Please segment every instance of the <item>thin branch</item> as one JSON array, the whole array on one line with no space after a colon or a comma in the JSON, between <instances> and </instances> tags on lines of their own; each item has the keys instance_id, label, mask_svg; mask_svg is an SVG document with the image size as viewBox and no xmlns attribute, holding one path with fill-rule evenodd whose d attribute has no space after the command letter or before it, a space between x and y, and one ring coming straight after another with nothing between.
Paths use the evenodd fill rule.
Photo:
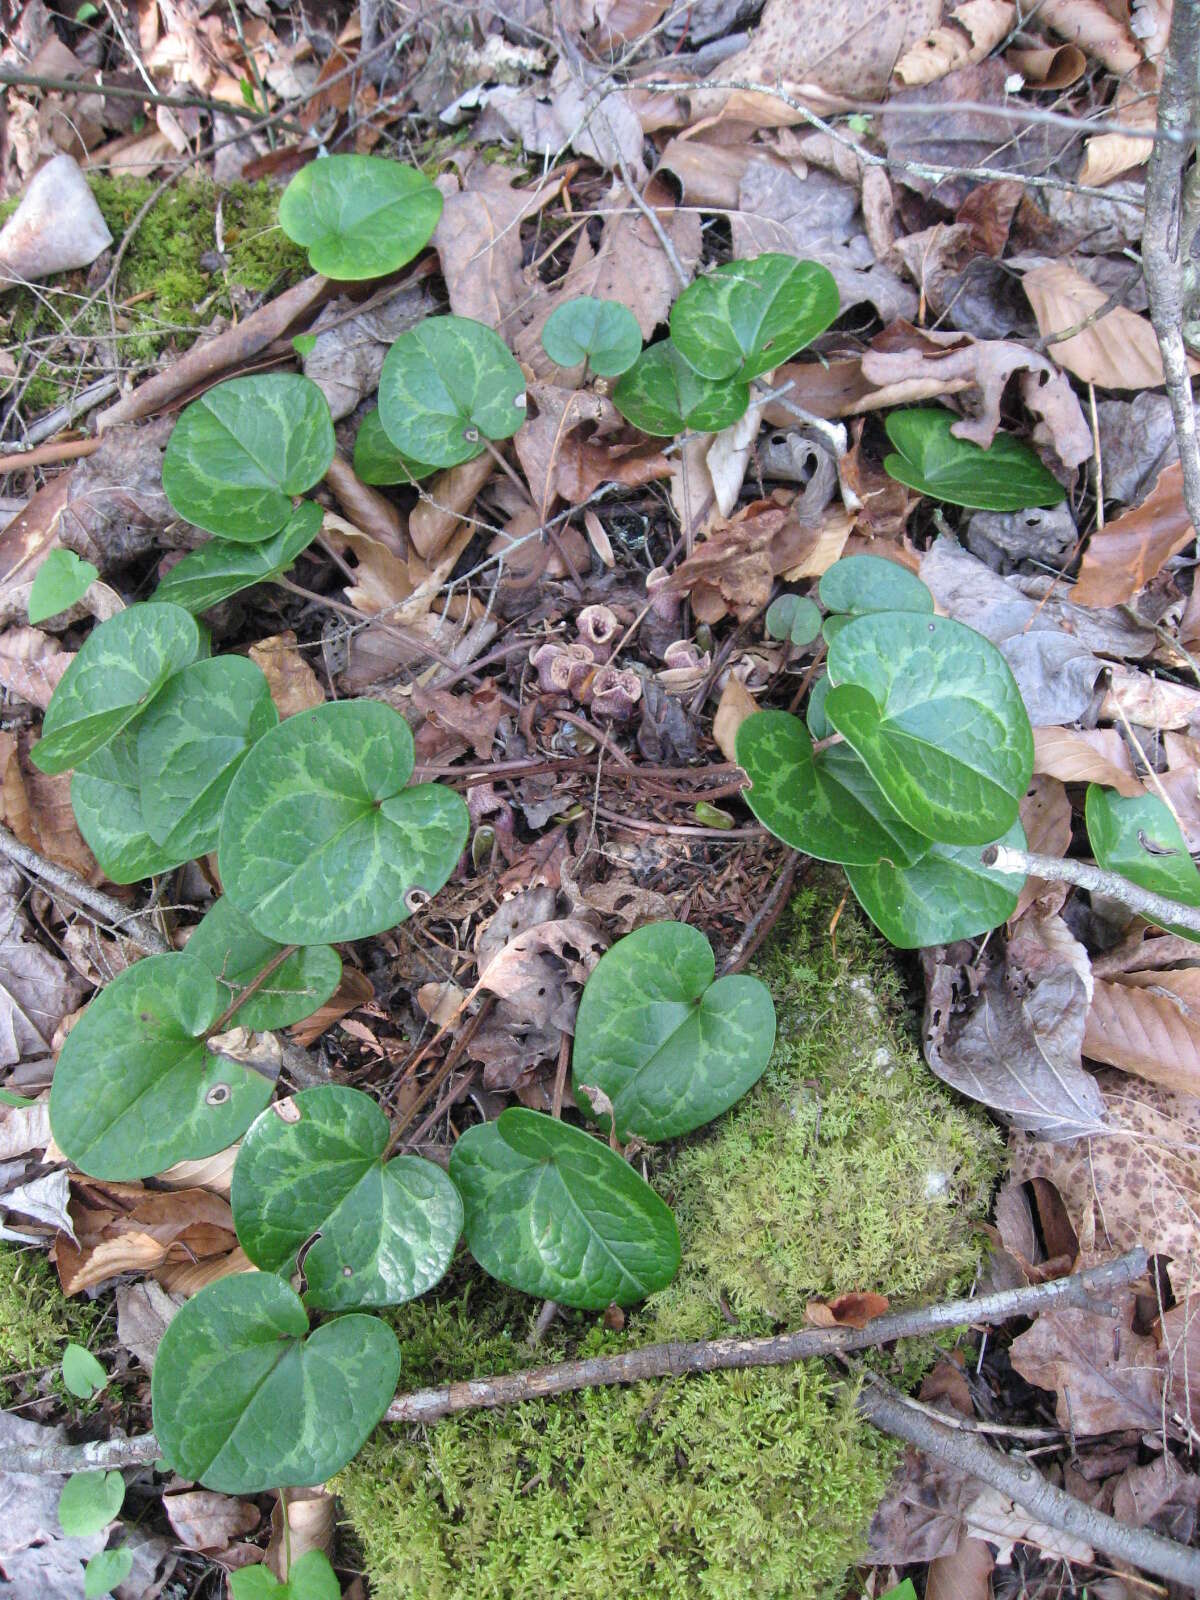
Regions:
<instances>
[{"instance_id":1,"label":"thin branch","mask_svg":"<svg viewBox=\"0 0 1200 1600\"><path fill-rule=\"evenodd\" d=\"M881 1431L912 1444L932 1458L951 1465L995 1488L1044 1524L1084 1540L1105 1555L1181 1585L1189 1592L1200 1590L1200 1552L1145 1529L1124 1524L1053 1486L1028 1462L999 1453L974 1434L953 1429L909 1405L889 1386L870 1380L857 1402L860 1414Z\"/></svg>"},{"instance_id":2,"label":"thin branch","mask_svg":"<svg viewBox=\"0 0 1200 1600\"><path fill-rule=\"evenodd\" d=\"M0 87L27 87L37 89L132 100L172 108L195 108L259 123L268 119L262 108L251 109L240 103L219 101L199 96L177 95L163 95L146 88L107 84L86 79L64 79L6 71L0 71ZM294 123L284 123L288 131L302 133L309 131Z\"/></svg>"},{"instance_id":3,"label":"thin branch","mask_svg":"<svg viewBox=\"0 0 1200 1600\"><path fill-rule=\"evenodd\" d=\"M1151 318L1160 349L1167 393L1171 404L1182 467L1184 501L1194 530L1200 529L1200 457L1187 356L1182 333L1184 298L1184 260L1190 256L1192 240L1183 238L1184 174L1191 147L1181 136L1193 117L1200 71L1200 7L1195 0L1175 0L1158 99L1158 138L1152 147L1145 190L1145 210L1142 257Z\"/></svg>"},{"instance_id":4,"label":"thin branch","mask_svg":"<svg viewBox=\"0 0 1200 1600\"><path fill-rule=\"evenodd\" d=\"M1124 878L1092 864L1074 860L1034 854L1000 845L990 845L981 854L985 865L1000 873L1029 875L1050 882L1060 882L1107 896L1156 924L1181 926L1200 933L1200 910L1144 889Z\"/></svg>"},{"instance_id":5,"label":"thin branch","mask_svg":"<svg viewBox=\"0 0 1200 1600\"><path fill-rule=\"evenodd\" d=\"M388 1422L427 1424L469 1410L500 1407L587 1388L636 1382L642 1379L790 1364L795 1361L859 1350L948 1328L1000 1322L1066 1305L1095 1310L1095 1300L1141 1277L1148 1264L1147 1252L1139 1247L1105 1265L1045 1283L877 1318L860 1328L815 1328L773 1337L656 1344L614 1356L568 1361L498 1376L464 1381L397 1396L384 1415ZM160 1452L152 1433L133 1438L71 1446L11 1446L5 1451L4 1471L26 1473L57 1472L152 1461Z\"/></svg>"},{"instance_id":6,"label":"thin branch","mask_svg":"<svg viewBox=\"0 0 1200 1600\"><path fill-rule=\"evenodd\" d=\"M119 930L147 954L170 953L170 945L148 919L149 914L130 908L99 890L93 888L72 872L53 863L20 842L6 829L0 827L0 852L30 874L65 894L98 917L107 925Z\"/></svg>"}]
</instances>

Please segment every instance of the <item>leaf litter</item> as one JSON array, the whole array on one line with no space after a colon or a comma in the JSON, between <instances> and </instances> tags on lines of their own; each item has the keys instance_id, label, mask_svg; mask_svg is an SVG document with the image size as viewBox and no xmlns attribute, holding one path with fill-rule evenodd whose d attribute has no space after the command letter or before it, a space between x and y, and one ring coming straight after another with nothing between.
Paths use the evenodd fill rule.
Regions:
<instances>
[{"instance_id":1,"label":"leaf litter","mask_svg":"<svg viewBox=\"0 0 1200 1600\"><path fill-rule=\"evenodd\" d=\"M329 398L341 453L322 490L323 527L284 587L261 586L211 612L214 635L261 665L281 716L355 696L385 700L413 727L419 773L463 788L473 814L470 850L439 900L353 952L338 992L291 1039L322 1078L368 1085L443 1159L457 1105L570 1107L562 1074L582 982L611 940L651 919L690 921L731 952L787 859L738 799L736 727L754 708L789 705L816 658L766 634L761 617L779 593L807 593L840 556L871 552L921 573L940 609L991 638L1009 662L1035 727L1035 776L1021 813L1031 850L1055 858L1086 856L1085 785L1167 797L1192 848L1200 844L1200 704L1192 540L1158 351L1134 254L1170 6L1049 0L1026 18L1003 0L838 7L771 0L741 36L742 8L596 2L550 17L463 13L470 43L450 51L422 15L386 71L363 49L378 7L339 5L315 32L260 4L224 13L182 0L138 6L138 34L24 8L3 64L79 83L79 91L14 85L0 181L11 197L60 161L95 246L91 262L22 258L58 308L5 373L3 583L2 822L21 845L109 893L73 821L65 778L41 775L27 758L42 712L91 624L86 612L26 625L27 588L46 553L66 548L98 567L91 617L140 599L199 536L174 517L161 489L161 454L175 417L158 402L97 430L112 394L160 379L166 405L257 358L306 371ZM922 952L930 1068L1009 1127L1009 1198L996 1206L997 1235L1018 1282L1143 1246L1160 1259L1151 1289L1110 1309L1046 1312L987 1364L959 1413L1056 1420L1079 1453L1064 1474L1130 1522L1193 1537L1198 1494L1186 1447L1195 1437L1200 995L1189 953L1100 896L1030 878L1007 926L985 940ZM56 1052L85 999L140 952L57 883L4 865L0 1061L21 1104L0 1107L4 1233L49 1247L65 1292L115 1297L133 1393L177 1304L214 1276L246 1268L228 1217L228 1160L140 1184L106 1186L69 1172L49 1137L45 1097ZM841 290L840 321L773 375L741 424L678 448L637 434L598 387L551 363L539 337L551 313L579 294L621 300L652 339L683 284L710 267L769 250L823 262ZM254 291L230 283L221 194L235 181L281 183L322 149L409 157L415 141L445 200L430 252L376 295L311 290L301 316L257 338L296 276L275 265ZM445 308L497 329L523 365L531 417L502 465L488 453L411 486L368 490L347 467L391 340ZM120 271L86 173L130 171L172 184L184 151L192 174L216 183L192 321L131 344ZM986 446L1000 430L1029 440L1069 498L1049 511L950 515L884 475L881 411L909 403L949 406L956 436ZM1086 1565L1093 1554L942 1470L911 1463L875 1560L930 1564L927 1594L986 1594L990 1565L1020 1546ZM176 1486L163 1502L179 1548L230 1567L251 1559L266 1506ZM42 1594L78 1593L80 1550L43 1528L0 1553L10 1584L36 1569ZM219 889L210 857L180 871L168 898L170 934L181 942ZM131 72L204 105L141 111L84 83L121 86ZM288 1506L296 1548L329 1548L327 1496ZM249 88L282 128L232 115ZM60 1417L44 1374L30 1391L39 1417ZM0 303L14 349L32 311ZM28 442L65 446L58 458L13 460ZM126 215L117 249L136 253L140 226ZM1043 1398L1011 1399L1015 1372ZM74 397L111 380L92 407Z\"/></svg>"}]
</instances>

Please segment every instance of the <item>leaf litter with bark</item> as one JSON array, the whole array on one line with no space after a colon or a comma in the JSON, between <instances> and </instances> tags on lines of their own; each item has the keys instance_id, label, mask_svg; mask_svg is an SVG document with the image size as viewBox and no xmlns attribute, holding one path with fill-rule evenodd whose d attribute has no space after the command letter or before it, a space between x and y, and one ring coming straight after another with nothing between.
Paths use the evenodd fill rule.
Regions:
<instances>
[{"instance_id":1,"label":"leaf litter with bark","mask_svg":"<svg viewBox=\"0 0 1200 1600\"><path fill-rule=\"evenodd\" d=\"M782 859L757 835L710 740L719 704L788 705L812 660L763 631L760 614L777 592L806 593L836 558L868 549L920 568L943 609L998 643L1036 723L1035 784L1054 784L1053 826L1032 849L1085 855L1084 783L1169 798L1188 846L1200 843L1189 573L1179 554L1190 534L1169 443L1141 426L1162 371L1141 288L1120 251L1134 241L1145 139L1037 120L1044 107L1147 127L1166 33L1159 6L1117 18L1080 0L1048 6L1017 35L1010 9L899 7L882 26L856 6L835 15L772 0L739 52L710 68L664 56L650 7L622 43L633 52L606 101L571 49L522 55L497 22L479 25L468 50L449 56L424 26L405 65L427 109L443 113L502 65L517 81L478 97L483 108L462 156L437 174L445 209L421 283L496 330L545 387L505 474L489 456L371 500L330 472L323 531L292 577L320 601L274 588L226 601L214 618L224 644L254 644L281 716L349 692L410 708L419 766L463 784L472 814L471 859L433 907L360 949L345 1010L332 998L320 1053L336 1074L371 1084L428 1145L451 1097L490 1119L508 1094L541 1111L572 1104L563 1046L590 963L632 917L684 917L731 949ZM1016 1174L1058 1186L1087 1260L1136 1241L1170 1256L1173 1292L1187 1290L1196 1184L1186 1158L1194 1009L1186 954L1112 905L1044 883L986 948L930 952L931 1067L1012 1123ZM688 278L725 258L782 250L822 262L857 309L767 382L793 382L759 426L663 451L636 436L572 371L547 365L540 332L555 309L580 295L624 300L649 337ZM165 426L154 418L105 431L98 453L64 473L70 509L58 516L44 488L3 538L14 585L55 544L76 551L129 598L180 535L157 491ZM401 126L371 80L337 75L375 43L366 16L326 55L269 28L213 28L216 67L178 61L157 21L140 45L161 90L213 95L223 72L262 80L267 101L346 152L390 151ZM1053 546L1026 512L948 513L884 478L881 412L912 403L947 405L959 436L986 446L1000 429L1031 441L1068 495ZM123 913L97 927L48 881L14 915L14 1006L33 951L59 971L36 1041L14 1020L13 1087L40 1092L57 1031L86 990L118 973L131 956ZM3 820L20 841L100 882L61 798L18 746L4 758ZM1 653L20 732L32 725L88 628L67 616L30 630L14 610ZM355 386L337 444L347 461L372 394L389 329L348 316L352 303L322 312L320 326L354 330ZM286 128L276 149L249 125L222 121L212 169L225 181L237 163L285 173L303 135ZM101 1252L143 1228L169 1264L174 1240L136 1193L90 1239ZM1048 102L1037 74L1065 38L1096 67ZM546 149L550 173L471 158L484 137ZM454 1014L478 977L496 1002L455 1060L445 1051L478 1001ZM183 1292L236 1264L216 1227ZM595 6L566 35L594 53L620 8ZM181 931L193 926L212 889L193 869L182 889ZM839 466L811 491L778 464L808 458ZM50 120L12 143L19 178L33 167ZM1078 1377L1054 1340L1046 1386L1067 1393ZM932 559L957 534L952 591L935 582ZM839 115L864 95L887 103L862 126ZM80 97L47 90L48 105L75 128ZM423 1061L412 1048L449 1016L452 1030ZM94 151L121 134L105 99ZM855 435L840 457L825 451L845 418ZM829 131L795 110L797 84ZM666 172L646 179L647 137ZM38 486L28 471L13 480L22 499ZM560 128L567 89L578 114ZM1102 421L1094 446L1090 383Z\"/></svg>"}]
</instances>

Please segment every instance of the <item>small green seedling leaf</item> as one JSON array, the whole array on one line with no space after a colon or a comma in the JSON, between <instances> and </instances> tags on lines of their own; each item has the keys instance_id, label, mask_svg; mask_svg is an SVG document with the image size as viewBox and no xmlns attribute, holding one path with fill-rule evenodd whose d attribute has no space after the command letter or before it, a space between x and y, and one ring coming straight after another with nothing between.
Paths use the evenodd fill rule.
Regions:
<instances>
[{"instance_id":1,"label":"small green seedling leaf","mask_svg":"<svg viewBox=\"0 0 1200 1600\"><path fill-rule=\"evenodd\" d=\"M1122 797L1113 790L1091 783L1086 792L1085 817L1089 841L1097 863L1105 870L1121 875L1144 889L1200 909L1200 872L1194 863L1176 819L1161 799L1153 795ZM1161 924L1172 932L1194 941L1200 941L1200 934L1176 924Z\"/></svg>"},{"instance_id":2,"label":"small green seedling leaf","mask_svg":"<svg viewBox=\"0 0 1200 1600\"><path fill-rule=\"evenodd\" d=\"M974 937L999 925L1013 914L1025 876L999 873L982 865L980 847L933 842L924 856L912 866L898 867L884 861L874 866L847 866L846 873L853 891L870 918L890 942L900 948L915 949ZM1025 834L1016 822L998 843L1014 849L1025 850Z\"/></svg>"},{"instance_id":3,"label":"small green seedling leaf","mask_svg":"<svg viewBox=\"0 0 1200 1600\"><path fill-rule=\"evenodd\" d=\"M465 1203L467 1244L478 1263L496 1280L527 1293L583 1309L600 1309L613 1302L631 1304L668 1284L678 1268L681 1247L673 1214L660 1197L608 1146L577 1128L522 1108L509 1108L494 1121L468 1129L453 1147L449 1172Z\"/></svg>"},{"instance_id":4,"label":"small green seedling leaf","mask_svg":"<svg viewBox=\"0 0 1200 1600\"><path fill-rule=\"evenodd\" d=\"M292 336L292 345L297 354L304 360L311 355L316 346L317 336L314 332Z\"/></svg>"},{"instance_id":5,"label":"small green seedling leaf","mask_svg":"<svg viewBox=\"0 0 1200 1600\"><path fill-rule=\"evenodd\" d=\"M181 854L184 859L196 858L216 848L222 807L231 782L252 745L280 721L265 677L259 667L243 656L226 655L194 663L174 676L140 720L136 737L141 810L149 835L168 852Z\"/></svg>"},{"instance_id":6,"label":"small green seedling leaf","mask_svg":"<svg viewBox=\"0 0 1200 1600\"><path fill-rule=\"evenodd\" d=\"M84 1600L96 1600L112 1591L127 1580L133 1568L134 1556L130 1546L120 1546L114 1549L97 1552L86 1564L84 1574Z\"/></svg>"},{"instance_id":7,"label":"small green seedling leaf","mask_svg":"<svg viewBox=\"0 0 1200 1600\"><path fill-rule=\"evenodd\" d=\"M430 240L443 210L443 195L422 172L389 159L363 155L336 155L313 160L295 175L279 200L279 224L290 239L307 249L312 271L345 281L375 278L394 272L416 256Z\"/></svg>"},{"instance_id":8,"label":"small green seedling leaf","mask_svg":"<svg viewBox=\"0 0 1200 1600\"><path fill-rule=\"evenodd\" d=\"M322 1552L314 1550L305 1553L292 1562L287 1581L282 1583L264 1564L253 1564L230 1574L229 1583L232 1600L341 1600L341 1588L333 1568Z\"/></svg>"},{"instance_id":9,"label":"small green seedling leaf","mask_svg":"<svg viewBox=\"0 0 1200 1600\"><path fill-rule=\"evenodd\" d=\"M23 1108L31 1106L37 1103L35 1099L17 1094L10 1090L0 1088L0 1103L10 1106Z\"/></svg>"},{"instance_id":10,"label":"small green seedling leaf","mask_svg":"<svg viewBox=\"0 0 1200 1600\"><path fill-rule=\"evenodd\" d=\"M739 420L749 405L749 384L733 380L712 381L699 375L680 354L670 340L663 340L647 348L618 382L611 398L623 416L643 432L653 436L675 436L690 430L700 432L719 431Z\"/></svg>"},{"instance_id":11,"label":"small green seedling leaf","mask_svg":"<svg viewBox=\"0 0 1200 1600\"><path fill-rule=\"evenodd\" d=\"M326 944L307 945L290 954L236 1012L230 1023L258 1032L283 1028L312 1015L334 993L341 979L342 963L338 953ZM214 903L187 943L186 953L202 963L219 982L226 1007L281 952L282 945L259 934L224 895Z\"/></svg>"},{"instance_id":12,"label":"small green seedling leaf","mask_svg":"<svg viewBox=\"0 0 1200 1600\"><path fill-rule=\"evenodd\" d=\"M130 884L171 869L190 859L188 852L165 849L150 836L141 808L135 726L124 730L80 764L71 778L71 804L79 830L108 879L117 884Z\"/></svg>"},{"instance_id":13,"label":"small green seedling leaf","mask_svg":"<svg viewBox=\"0 0 1200 1600\"><path fill-rule=\"evenodd\" d=\"M438 1166L412 1155L383 1160L390 1133L388 1120L370 1096L352 1088L330 1085L300 1091L286 1110L270 1109L255 1122L244 1139L233 1174L231 1203L237 1236L250 1260L263 1270L291 1276L303 1245L316 1237L303 1256L307 1305L334 1311L399 1304L426 1292L444 1276L463 1227L463 1206L454 1185Z\"/></svg>"},{"instance_id":14,"label":"small green seedling leaf","mask_svg":"<svg viewBox=\"0 0 1200 1600\"><path fill-rule=\"evenodd\" d=\"M744 797L751 811L778 839L814 858L847 865L872 865L885 859L907 866L921 859L930 841L903 822L883 796L861 759L844 742L814 753L812 738L799 718L785 712L770 710L753 713L737 728L736 757L752 782Z\"/></svg>"},{"instance_id":15,"label":"small green seedling leaf","mask_svg":"<svg viewBox=\"0 0 1200 1600\"><path fill-rule=\"evenodd\" d=\"M365 415L356 435L353 462L355 474L364 482L371 485L387 485L420 482L438 469L416 461L397 450L385 432L377 407Z\"/></svg>"},{"instance_id":16,"label":"small green seedling leaf","mask_svg":"<svg viewBox=\"0 0 1200 1600\"><path fill-rule=\"evenodd\" d=\"M282 943L329 943L371 936L404 921L414 907L411 894L432 895L446 882L468 840L469 820L466 804L454 791L432 783L405 788L414 760L412 736L403 718L383 703L363 700L332 703L289 717L254 746L231 784L222 819L218 861L226 894L261 933Z\"/></svg>"},{"instance_id":17,"label":"small green seedling leaf","mask_svg":"<svg viewBox=\"0 0 1200 1600\"><path fill-rule=\"evenodd\" d=\"M267 373L223 381L184 409L168 441L162 468L163 491L179 516L221 538L246 543L259 543L282 530L293 516L293 497L303 494L323 477L334 457L335 441L329 407L319 387L303 376L287 373Z\"/></svg>"},{"instance_id":18,"label":"small green seedling leaf","mask_svg":"<svg viewBox=\"0 0 1200 1600\"><path fill-rule=\"evenodd\" d=\"M785 642L797 648L803 648L817 638L821 630L822 617L819 608L810 598L794 594L784 594L771 603L765 616L765 628L769 637Z\"/></svg>"},{"instance_id":19,"label":"small green seedling leaf","mask_svg":"<svg viewBox=\"0 0 1200 1600\"><path fill-rule=\"evenodd\" d=\"M850 556L835 562L820 579L819 595L827 610L852 616L891 611L932 614L934 610L933 595L921 579L896 562L873 556Z\"/></svg>"},{"instance_id":20,"label":"small green seedling leaf","mask_svg":"<svg viewBox=\"0 0 1200 1600\"><path fill-rule=\"evenodd\" d=\"M265 1077L206 1048L204 1036L225 1007L224 993L204 964L184 953L147 957L119 974L97 994L65 1040L53 1077L50 1102L51 1129L62 1152L84 1172L99 1178L129 1180L158 1173L178 1161L211 1155L235 1142L270 1100L273 1084Z\"/></svg>"},{"instance_id":21,"label":"small green seedling leaf","mask_svg":"<svg viewBox=\"0 0 1200 1600\"><path fill-rule=\"evenodd\" d=\"M880 1599L883 1600L919 1600L911 1579L905 1579ZM866 124L867 118L849 118L848 123L860 122ZM855 131L865 131L865 128Z\"/></svg>"},{"instance_id":22,"label":"small green seedling leaf","mask_svg":"<svg viewBox=\"0 0 1200 1600\"><path fill-rule=\"evenodd\" d=\"M888 612L854 618L836 636L829 648L829 675L834 685L825 699L825 715L860 756L888 802L905 823L930 838L985 845L1012 826L1033 771L1033 740L1027 712L1009 667L997 649L981 635L954 620L908 612Z\"/></svg>"},{"instance_id":23,"label":"small green seedling leaf","mask_svg":"<svg viewBox=\"0 0 1200 1600\"><path fill-rule=\"evenodd\" d=\"M886 418L885 428L897 453L889 454L883 462L888 475L918 492L954 505L1000 512L1060 504L1066 493L1030 448L1009 435L998 433L987 450L950 432L957 419L948 409L931 407L894 411Z\"/></svg>"},{"instance_id":24,"label":"small green seedling leaf","mask_svg":"<svg viewBox=\"0 0 1200 1600\"><path fill-rule=\"evenodd\" d=\"M817 742L830 738L835 731L825 715L825 699L832 686L827 675L823 675L815 684L811 690L805 710L805 722L812 739Z\"/></svg>"},{"instance_id":25,"label":"small green seedling leaf","mask_svg":"<svg viewBox=\"0 0 1200 1600\"><path fill-rule=\"evenodd\" d=\"M86 1537L99 1532L118 1517L125 1495L125 1484L120 1471L113 1470L76 1473L67 1479L61 1492L58 1507L59 1524L67 1537Z\"/></svg>"},{"instance_id":26,"label":"small green seedling leaf","mask_svg":"<svg viewBox=\"0 0 1200 1600\"><path fill-rule=\"evenodd\" d=\"M396 339L384 361L379 384L379 416L391 445L408 457L443 469L478 457L486 447L484 441L508 438L520 428L526 417L525 379L506 345L492 329L479 322L456 316L434 316L426 319Z\"/></svg>"},{"instance_id":27,"label":"small green seedling leaf","mask_svg":"<svg viewBox=\"0 0 1200 1600\"><path fill-rule=\"evenodd\" d=\"M304 500L298 505L283 529L258 544L243 544L215 538L182 558L158 586L154 599L173 603L196 615L251 586L281 576L313 541L322 526L323 510L316 502Z\"/></svg>"},{"instance_id":28,"label":"small green seedling leaf","mask_svg":"<svg viewBox=\"0 0 1200 1600\"><path fill-rule=\"evenodd\" d=\"M833 323L840 309L838 289L832 274L823 265L769 252L750 260L731 261L693 282L677 297L670 314L670 341L698 374L712 380L734 379L742 384L781 364Z\"/></svg>"},{"instance_id":29,"label":"small green seedling leaf","mask_svg":"<svg viewBox=\"0 0 1200 1600\"><path fill-rule=\"evenodd\" d=\"M300 1298L283 1280L271 1274L249 1273L226 1277L203 1288L180 1308L164 1334L155 1359L151 1388L154 1432L173 1471L227 1495L254 1494L270 1488L322 1484L357 1453L392 1398L400 1366L399 1346L393 1331L377 1317L355 1314L341 1316L308 1333L308 1317Z\"/></svg>"},{"instance_id":30,"label":"small green seedling leaf","mask_svg":"<svg viewBox=\"0 0 1200 1600\"><path fill-rule=\"evenodd\" d=\"M552 361L565 368L575 367L586 360L594 373L602 377L617 377L633 365L642 349L641 331L632 312L620 302L582 296L567 301L556 308L547 319L541 334L541 344Z\"/></svg>"},{"instance_id":31,"label":"small green seedling leaf","mask_svg":"<svg viewBox=\"0 0 1200 1600\"><path fill-rule=\"evenodd\" d=\"M775 1041L775 1012L769 991L758 978L734 974L715 980L715 960L710 943L697 928L667 921L646 925L621 939L602 957L588 979L578 1010L572 1064L574 1094L582 1109L625 1142L634 1135L651 1142L680 1136L718 1117L746 1093L766 1069ZM593 1103L593 1091L598 1088L612 1109L601 1112Z\"/></svg>"},{"instance_id":32,"label":"small green seedling leaf","mask_svg":"<svg viewBox=\"0 0 1200 1600\"><path fill-rule=\"evenodd\" d=\"M174 673L195 660L200 650L200 637L194 618L177 606L152 602L128 607L94 628L54 691L44 719L42 739L32 747L31 760L44 772L55 774L77 766L144 711Z\"/></svg>"},{"instance_id":33,"label":"small green seedling leaf","mask_svg":"<svg viewBox=\"0 0 1200 1600\"><path fill-rule=\"evenodd\" d=\"M68 1343L64 1351L61 1370L64 1384L70 1393L82 1399L89 1400L108 1385L108 1374L94 1355L84 1347L74 1343Z\"/></svg>"},{"instance_id":34,"label":"small green seedling leaf","mask_svg":"<svg viewBox=\"0 0 1200 1600\"><path fill-rule=\"evenodd\" d=\"M98 569L91 563L83 560L71 550L55 549L46 556L33 581L28 604L29 622L35 625L68 609L83 598L91 584L99 575Z\"/></svg>"}]
</instances>

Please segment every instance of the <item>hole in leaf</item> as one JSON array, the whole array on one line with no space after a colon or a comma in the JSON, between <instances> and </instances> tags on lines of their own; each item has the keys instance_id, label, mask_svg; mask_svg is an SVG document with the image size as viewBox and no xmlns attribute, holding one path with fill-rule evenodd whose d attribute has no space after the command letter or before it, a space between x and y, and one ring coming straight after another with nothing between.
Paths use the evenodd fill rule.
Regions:
<instances>
[{"instance_id":1,"label":"hole in leaf","mask_svg":"<svg viewBox=\"0 0 1200 1600\"><path fill-rule=\"evenodd\" d=\"M230 1086L226 1084L216 1084L208 1091L205 1098L207 1105L215 1107L227 1104L231 1100L232 1092Z\"/></svg>"}]
</instances>

